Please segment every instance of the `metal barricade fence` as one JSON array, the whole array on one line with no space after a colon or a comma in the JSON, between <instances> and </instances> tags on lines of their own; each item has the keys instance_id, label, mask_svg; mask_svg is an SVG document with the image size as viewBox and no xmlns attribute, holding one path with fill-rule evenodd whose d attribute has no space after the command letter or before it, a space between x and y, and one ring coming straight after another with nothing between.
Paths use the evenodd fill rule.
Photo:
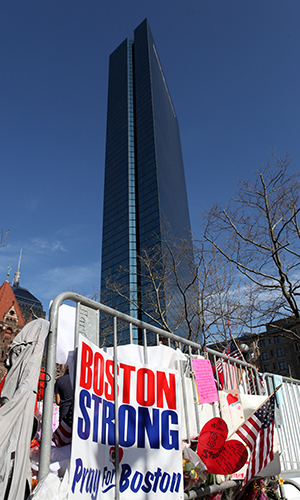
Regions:
<instances>
[{"instance_id":1,"label":"metal barricade fence","mask_svg":"<svg viewBox=\"0 0 300 500\"><path fill-rule=\"evenodd\" d=\"M300 477L300 380L292 379L284 376L279 378L270 373L265 373L263 376L267 389L268 394L272 393L282 380L282 391L278 393L277 402L275 412L275 423L278 435L281 469L281 475L284 479L287 478Z\"/></svg>"},{"instance_id":2,"label":"metal barricade fence","mask_svg":"<svg viewBox=\"0 0 300 500\"><path fill-rule=\"evenodd\" d=\"M192 380L192 387L194 403L194 413L193 418L196 423L196 436L200 433L201 428L198 410L197 393L195 378L190 376L193 371L192 364L192 357L203 355L209 358L213 367L216 381L219 388L228 389L239 389L246 394L261 394L260 383L256 370L248 363L207 348L203 354L201 345L141 321L73 292L64 292L57 296L53 301L50 313L50 329L48 337L46 364L46 371L50 376L50 380L45 386L39 470L39 481L49 473L52 427L52 419L57 339L58 314L60 305L65 301L72 301L77 303L76 326L74 345L78 346L78 335L81 333L98 345L97 338L99 334L99 324L95 319L101 314L112 318L113 334L114 373L117 373L118 351L118 337L119 325L126 324L126 328L129 328L130 341L132 344L132 329L137 328L142 334L142 341L144 356L144 364L148 364L148 354L147 333L155 336L157 345L163 342L171 347L180 349L186 356L186 361L180 363L183 402L187 441L190 442L191 437L190 424L192 416L185 401L187 397L186 382ZM236 481L229 481L220 485L215 484L209 487L202 487L194 492L190 491L184 498L198 498L231 487L237 486ZM119 475L118 466L119 462L118 441L118 414L116 410L115 415L116 476L116 500L119 500ZM115 398L115 408L118 408L118 402L116 398L117 390L117 376L114 380ZM219 416L218 405L213 403L213 416Z\"/></svg>"}]
</instances>

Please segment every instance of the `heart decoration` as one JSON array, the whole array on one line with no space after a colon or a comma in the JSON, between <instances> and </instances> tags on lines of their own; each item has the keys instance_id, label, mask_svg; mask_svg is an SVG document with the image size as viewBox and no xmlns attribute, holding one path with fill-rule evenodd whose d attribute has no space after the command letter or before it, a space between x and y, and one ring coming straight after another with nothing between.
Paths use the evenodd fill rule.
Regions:
<instances>
[{"instance_id":1,"label":"heart decoration","mask_svg":"<svg viewBox=\"0 0 300 500\"><path fill-rule=\"evenodd\" d=\"M228 434L228 428L226 422L222 419L216 417L207 422L202 429L199 437L198 438L198 446L212 450L217 450L221 448L225 442Z\"/></svg>"},{"instance_id":2,"label":"heart decoration","mask_svg":"<svg viewBox=\"0 0 300 500\"><path fill-rule=\"evenodd\" d=\"M236 395L232 395L234 394L229 393L226 398L228 403L228 405L230 405L238 402L239 400L238 396Z\"/></svg>"},{"instance_id":3,"label":"heart decoration","mask_svg":"<svg viewBox=\"0 0 300 500\"><path fill-rule=\"evenodd\" d=\"M209 473L226 475L234 473L241 469L248 459L248 452L246 446L240 441L233 439L226 441L228 434L228 428L226 423L223 419L216 417L207 422L202 429L198 439L197 453L204 463Z\"/></svg>"},{"instance_id":4,"label":"heart decoration","mask_svg":"<svg viewBox=\"0 0 300 500\"><path fill-rule=\"evenodd\" d=\"M109 461L113 463L115 467L115 456L116 458L115 448L116 447L112 446L109 451ZM119 448L119 463L120 463L123 457L123 450L120 446Z\"/></svg>"}]
</instances>

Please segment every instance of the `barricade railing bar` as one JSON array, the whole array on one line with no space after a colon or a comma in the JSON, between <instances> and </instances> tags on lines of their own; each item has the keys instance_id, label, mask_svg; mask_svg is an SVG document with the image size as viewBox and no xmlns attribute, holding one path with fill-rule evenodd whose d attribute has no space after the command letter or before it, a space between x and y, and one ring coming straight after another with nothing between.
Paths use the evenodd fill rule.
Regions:
<instances>
[{"instance_id":1,"label":"barricade railing bar","mask_svg":"<svg viewBox=\"0 0 300 500\"><path fill-rule=\"evenodd\" d=\"M281 394L278 395L275 413L275 424L277 429L279 445L281 468L281 475L283 478L300 477L300 380L298 380L283 376L279 378L271 373L264 373L263 377L267 387L268 394L271 394L280 381L282 384Z\"/></svg>"},{"instance_id":2,"label":"barricade railing bar","mask_svg":"<svg viewBox=\"0 0 300 500\"><path fill-rule=\"evenodd\" d=\"M117 339L118 321L127 323L131 329L133 325L143 331L144 363L148 364L148 357L147 332L155 334L157 346L161 337L167 338L169 346L171 341L180 347L183 344L189 348L194 350L200 354L201 348L200 344L190 341L132 317L111 308L93 300L72 292L63 292L56 297L53 301L50 312L50 327L48 337L45 371L49 374L50 379L45 386L40 454L39 475L39 481L48 475L49 471L51 446L52 428L53 396L54 390L56 359L57 335L59 307L64 301L71 301L96 311L113 318L113 329L114 369L116 374L117 358ZM74 345L77 346L79 332L77 327L75 333ZM116 440L116 463L118 459L117 440ZM116 376L115 378L115 384L117 384ZM119 430L116 424L115 429ZM117 400L115 403L117 409Z\"/></svg>"},{"instance_id":3,"label":"barricade railing bar","mask_svg":"<svg viewBox=\"0 0 300 500\"><path fill-rule=\"evenodd\" d=\"M239 359L233 358L209 348L202 349L201 344L194 342L151 325L113 309L93 300L72 292L63 292L54 299L50 312L50 328L48 339L45 371L50 375L50 380L45 386L39 470L39 481L49 474L52 428L52 419L56 358L57 334L59 306L66 301L71 301L77 303L77 317L81 306L112 318L113 334L113 345L114 373L117 374L118 352L118 338L119 326L125 323L132 343L132 327L138 328L142 333L142 341L144 357L144 364L148 364L148 348L147 337L148 333L155 336L157 345L163 342L172 347L177 347L186 355L186 361L180 363L182 394L184 405L184 413L187 441L190 442L191 438L190 422L191 416L185 403L187 396L186 383L192 381L192 390L194 401L194 418L198 435L201 431L200 426L195 378L190 375L193 371L192 362L193 357L204 356L210 360L214 370L214 374L218 388L226 390L231 389L238 389L246 394L261 394L261 382L256 371L253 366ZM115 411L115 446L116 450L115 465L115 499L119 500L119 460L118 411ZM184 498L198 498L207 495L207 489L203 487L195 492L189 492ZM115 409L118 410L117 389L117 377L114 377ZM74 345L78 346L78 337L80 330L78 326L80 322L76 320L76 327ZM228 488L228 482L221 485L214 484L215 491ZM213 416L219 416L218 405L213 403ZM288 458L295 460L298 466L298 456L294 455ZM92 338L89 331L82 333L90 339ZM239 484L231 480L231 488ZM294 399L299 401L299 392Z\"/></svg>"},{"instance_id":4,"label":"barricade railing bar","mask_svg":"<svg viewBox=\"0 0 300 500\"><path fill-rule=\"evenodd\" d=\"M233 358L222 353L213 350L208 348L204 351L207 352L209 358L214 369L218 387L224 389L224 390L239 389L245 394L252 394L261 395L261 382L256 369L251 364L239 359ZM222 385L219 374L221 370L223 377L223 387ZM222 368L218 370L218 360Z\"/></svg>"}]
</instances>

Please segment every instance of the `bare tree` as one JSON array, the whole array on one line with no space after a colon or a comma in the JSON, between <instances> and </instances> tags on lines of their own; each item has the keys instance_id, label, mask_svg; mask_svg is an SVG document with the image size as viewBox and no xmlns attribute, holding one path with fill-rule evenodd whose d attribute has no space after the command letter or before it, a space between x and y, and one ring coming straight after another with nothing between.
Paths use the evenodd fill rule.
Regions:
<instances>
[{"instance_id":1,"label":"bare tree","mask_svg":"<svg viewBox=\"0 0 300 500\"><path fill-rule=\"evenodd\" d=\"M130 273L128 269L120 268L119 273L109 277L106 281L106 289L111 293L130 303L146 320L167 331L179 334L193 341L203 343L221 341L226 342L229 338L229 330L228 319L232 322L236 335L243 324L243 317L242 310L245 306L239 302L239 294L237 290L239 286L233 266L229 266L227 260L218 253L214 246L199 244L192 251L190 242L169 237L156 246L143 250L138 257L139 262L136 281L139 285L137 296L133 298L129 295L128 287L124 281L124 272Z\"/></svg>"},{"instance_id":2,"label":"bare tree","mask_svg":"<svg viewBox=\"0 0 300 500\"><path fill-rule=\"evenodd\" d=\"M251 282L253 322L251 326L258 326L287 315L291 315L293 324L298 323L300 319L299 301L300 285L300 239L299 216L300 205L299 194L300 183L298 174L289 174L288 169L290 162L288 155L280 159L274 151L273 161L256 173L254 180L240 181L237 194L231 200L227 207L223 208L218 205L213 206L211 210L206 213L206 225L204 237L229 263L235 267L244 281L245 288Z\"/></svg>"}]
</instances>

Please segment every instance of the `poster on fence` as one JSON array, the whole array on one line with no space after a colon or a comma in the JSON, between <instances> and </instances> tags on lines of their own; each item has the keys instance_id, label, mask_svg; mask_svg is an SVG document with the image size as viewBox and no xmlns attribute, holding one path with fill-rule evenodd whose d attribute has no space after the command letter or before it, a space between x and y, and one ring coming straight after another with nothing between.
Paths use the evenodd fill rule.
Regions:
<instances>
[{"instance_id":1,"label":"poster on fence","mask_svg":"<svg viewBox=\"0 0 300 500\"><path fill-rule=\"evenodd\" d=\"M223 391L219 391L220 411L221 411L222 419L227 423L229 435L230 434L235 431L244 420L244 416L243 409L241 402L239 391L235 390L225 390Z\"/></svg>"},{"instance_id":2,"label":"poster on fence","mask_svg":"<svg viewBox=\"0 0 300 500\"><path fill-rule=\"evenodd\" d=\"M204 403L210 403L218 401L218 393L216 388L216 384L214 378L211 364L208 359L192 359L192 364L197 387L198 391L199 402L203 404Z\"/></svg>"},{"instance_id":3,"label":"poster on fence","mask_svg":"<svg viewBox=\"0 0 300 500\"><path fill-rule=\"evenodd\" d=\"M118 393L119 447L120 500L130 500L144 498L151 500L172 497L172 500L183 499L182 455L180 429L179 379L176 371L132 363L122 362L118 363ZM115 496L115 465L114 376L113 358L83 337L79 336L77 363L76 388L75 392L70 475L70 489L69 498L87 500L113 500Z\"/></svg>"}]
</instances>

